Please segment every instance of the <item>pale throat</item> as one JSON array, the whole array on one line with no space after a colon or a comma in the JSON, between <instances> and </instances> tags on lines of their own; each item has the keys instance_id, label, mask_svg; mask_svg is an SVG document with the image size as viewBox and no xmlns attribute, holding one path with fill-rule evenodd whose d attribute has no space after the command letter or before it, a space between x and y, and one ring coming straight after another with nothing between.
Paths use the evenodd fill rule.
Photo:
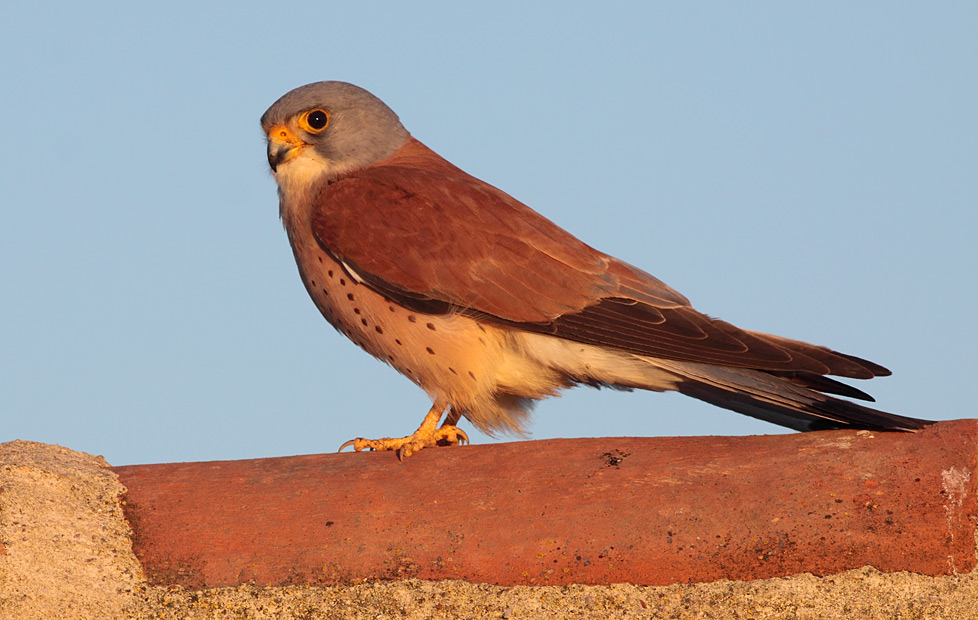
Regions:
<instances>
[{"instance_id":1,"label":"pale throat","mask_svg":"<svg viewBox=\"0 0 978 620\"><path fill-rule=\"evenodd\" d=\"M305 148L298 155L278 166L273 175L278 185L278 191L280 202L280 216L287 227L291 224L298 224L297 220L303 219L305 215L301 213L302 205L307 205L312 197L311 192L327 175L331 175L331 167L328 161L322 158L311 149Z\"/></svg>"},{"instance_id":2,"label":"pale throat","mask_svg":"<svg viewBox=\"0 0 978 620\"><path fill-rule=\"evenodd\" d=\"M321 177L330 173L330 163L307 149L303 149L302 153L288 161L281 164L273 174L283 196L290 200L306 193Z\"/></svg>"}]
</instances>

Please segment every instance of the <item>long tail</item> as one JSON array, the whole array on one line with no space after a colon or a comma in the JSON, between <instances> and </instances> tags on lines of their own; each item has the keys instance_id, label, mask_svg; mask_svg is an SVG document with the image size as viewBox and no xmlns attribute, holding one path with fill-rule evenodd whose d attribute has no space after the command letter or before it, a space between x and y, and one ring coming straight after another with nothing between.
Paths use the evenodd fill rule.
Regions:
<instances>
[{"instance_id":1,"label":"long tail","mask_svg":"<svg viewBox=\"0 0 978 620\"><path fill-rule=\"evenodd\" d=\"M656 365L664 367L682 378L675 385L679 392L720 407L800 431L848 428L911 431L920 429L934 422L889 413L828 395L825 392L872 401L871 397L860 390L826 377L809 373L773 373L765 371L656 360Z\"/></svg>"}]
</instances>

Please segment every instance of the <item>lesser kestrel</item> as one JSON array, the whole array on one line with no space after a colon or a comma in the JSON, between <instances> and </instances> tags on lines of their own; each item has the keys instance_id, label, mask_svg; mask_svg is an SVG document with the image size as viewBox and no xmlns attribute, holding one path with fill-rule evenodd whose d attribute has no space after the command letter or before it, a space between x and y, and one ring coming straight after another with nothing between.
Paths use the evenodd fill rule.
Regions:
<instances>
[{"instance_id":1,"label":"lesser kestrel","mask_svg":"<svg viewBox=\"0 0 978 620\"><path fill-rule=\"evenodd\" d=\"M295 89L278 100L262 116L268 160L279 188L280 212L305 287L326 320L364 350L394 367L428 393L434 403L419 429L407 438L351 441L355 449L393 449L405 457L427 446L468 440L455 425L462 416L486 432L522 430L534 402L577 384L677 391L713 404L797 430L844 428L913 430L927 422L875 410L831 395L873 401L867 394L826 375L863 379L890 374L887 369L863 359L799 341L744 330L694 310L686 298L646 272L592 248L504 192L463 172L411 136L391 109L364 89L342 82L318 82Z\"/></svg>"}]
</instances>

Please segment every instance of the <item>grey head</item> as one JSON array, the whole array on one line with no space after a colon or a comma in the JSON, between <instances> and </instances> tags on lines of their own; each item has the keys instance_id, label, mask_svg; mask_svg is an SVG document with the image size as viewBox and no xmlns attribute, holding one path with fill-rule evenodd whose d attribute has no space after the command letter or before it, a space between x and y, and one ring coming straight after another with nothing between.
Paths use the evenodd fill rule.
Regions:
<instances>
[{"instance_id":1,"label":"grey head","mask_svg":"<svg viewBox=\"0 0 978 620\"><path fill-rule=\"evenodd\" d=\"M310 172L309 165L321 168L321 172L333 178L368 166L390 156L408 140L409 134L401 124L396 114L379 99L366 90L348 83L336 81L322 81L302 86L287 93L275 102L261 117L262 128L268 137L268 162L278 179L282 168L305 168L304 177ZM304 160L299 166L285 165L293 160Z\"/></svg>"}]
</instances>

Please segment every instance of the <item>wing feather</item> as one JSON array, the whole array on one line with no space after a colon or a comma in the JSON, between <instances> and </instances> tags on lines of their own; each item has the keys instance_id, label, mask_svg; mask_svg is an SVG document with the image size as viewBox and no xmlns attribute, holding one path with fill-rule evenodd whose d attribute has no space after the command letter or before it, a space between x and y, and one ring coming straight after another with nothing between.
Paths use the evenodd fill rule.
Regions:
<instances>
[{"instance_id":1,"label":"wing feather","mask_svg":"<svg viewBox=\"0 0 978 620\"><path fill-rule=\"evenodd\" d=\"M817 383L809 377L830 374L863 379L889 372L881 366L822 347L744 330L696 311L683 296L649 274L590 247L507 194L461 171L412 138L391 158L323 186L317 195L311 226L320 246L354 269L363 280L388 297L421 311L464 312L503 324L584 343L615 347L637 354L676 360L787 373L798 383Z\"/></svg>"}]
</instances>

